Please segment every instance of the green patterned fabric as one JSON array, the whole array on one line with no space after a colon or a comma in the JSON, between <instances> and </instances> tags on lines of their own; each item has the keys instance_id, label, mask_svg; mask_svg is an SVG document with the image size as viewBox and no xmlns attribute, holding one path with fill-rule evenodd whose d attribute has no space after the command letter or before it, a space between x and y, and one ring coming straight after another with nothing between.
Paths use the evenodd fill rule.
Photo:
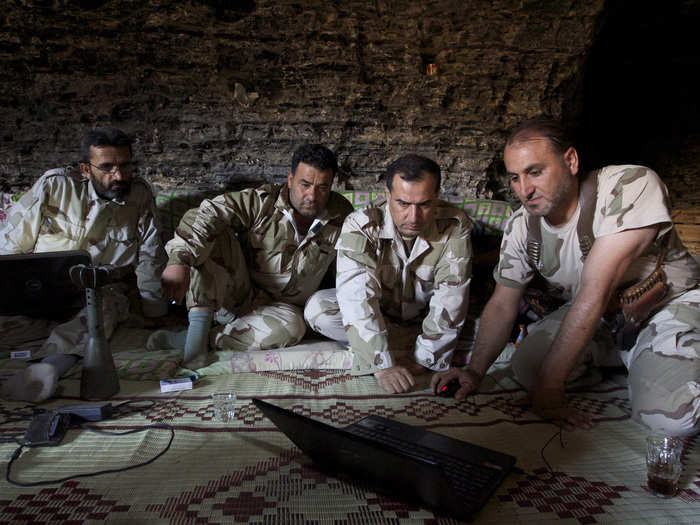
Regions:
<instances>
[{"instance_id":1,"label":"green patterned fabric","mask_svg":"<svg viewBox=\"0 0 700 525\"><path fill-rule=\"evenodd\" d=\"M6 220L7 214L7 210L16 202L20 199L23 193L15 194L0 192L0 225Z\"/></svg>"},{"instance_id":2,"label":"green patterned fabric","mask_svg":"<svg viewBox=\"0 0 700 525\"><path fill-rule=\"evenodd\" d=\"M504 231L506 220L509 218L513 211L509 203L504 201L483 199L469 199L462 196L448 195L442 195L441 198L454 206L465 210L471 218L481 223L481 227L488 230L496 230L500 232ZM384 192L358 191L338 192L349 200L355 209L358 209L368 205L371 201L385 197Z\"/></svg>"},{"instance_id":3,"label":"green patterned fabric","mask_svg":"<svg viewBox=\"0 0 700 525\"><path fill-rule=\"evenodd\" d=\"M173 191L164 191L156 193L155 197L158 216L165 240L171 239L178 224L183 216L189 209L197 207L203 199L216 196L219 193L191 190L175 190Z\"/></svg>"},{"instance_id":4,"label":"green patterned fabric","mask_svg":"<svg viewBox=\"0 0 700 525\"><path fill-rule=\"evenodd\" d=\"M181 218L187 210L198 206L203 199L216 196L219 192L190 189L191 190L178 190L162 191L156 194L156 206L164 240L170 239ZM476 231L500 235L504 230L506 221L513 211L509 203L504 201L483 199L469 199L462 196L445 195L441 197L454 206L465 210L476 222ZM355 209L363 207L373 200L384 197L384 192L362 191L341 191L340 194L350 201ZM0 224L5 220L6 212L19 198L21 194L0 193Z\"/></svg>"}]
</instances>

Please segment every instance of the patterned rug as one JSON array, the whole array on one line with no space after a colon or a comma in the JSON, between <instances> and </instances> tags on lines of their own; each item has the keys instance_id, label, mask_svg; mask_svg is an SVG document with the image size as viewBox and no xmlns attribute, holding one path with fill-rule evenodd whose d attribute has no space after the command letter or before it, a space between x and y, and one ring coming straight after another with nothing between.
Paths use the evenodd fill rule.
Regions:
<instances>
[{"instance_id":1,"label":"patterned rug","mask_svg":"<svg viewBox=\"0 0 700 525\"><path fill-rule=\"evenodd\" d=\"M282 524L447 524L456 522L417 505L398 501L376 492L373 487L322 475L250 402L255 396L333 425L347 425L367 415L377 414L515 455L524 474L511 474L474 520L479 523L700 523L700 460L696 438L686 440L680 493L674 499L662 500L647 492L644 454L646 431L629 419L629 403L623 377L611 377L595 387L572 394L572 402L593 416L598 425L593 430L564 432L559 439L557 429L515 403L524 393L507 379L508 370L495 370L483 391L462 403L433 396L422 383L414 392L396 396L381 393L372 377L354 378L339 371L281 371L204 376L188 391L160 393L157 381L121 381L121 391L112 401L113 405L128 400L155 400L154 406L95 424L108 431L124 431L162 422L174 426L173 446L157 461L134 470L72 480L45 486L20 488L0 481L0 523L95 523L99 522L205 524L223 523ZM26 483L134 465L154 457L167 445L171 432L160 428L123 436L101 436L82 429L70 430L59 447L26 448L12 466L12 478ZM3 436L23 435L33 408L23 403L0 402L0 430ZM226 424L214 420L211 392L234 391L238 396L234 421ZM78 403L79 380L64 378L58 398L42 405L42 409ZM15 444L0 444L4 472Z\"/></svg>"}]
</instances>

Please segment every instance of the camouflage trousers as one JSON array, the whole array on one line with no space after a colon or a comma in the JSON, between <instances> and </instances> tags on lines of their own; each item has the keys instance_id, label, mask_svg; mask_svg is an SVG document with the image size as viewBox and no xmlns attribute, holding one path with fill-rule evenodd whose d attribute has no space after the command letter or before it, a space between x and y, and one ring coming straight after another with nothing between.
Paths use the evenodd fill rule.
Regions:
<instances>
[{"instance_id":1,"label":"camouflage trousers","mask_svg":"<svg viewBox=\"0 0 700 525\"><path fill-rule=\"evenodd\" d=\"M675 299L648 320L639 334L635 345L628 351L618 351L610 332L602 321L590 343L568 378L571 383L584 373L589 365L602 366L625 365L628 370L628 386L634 420L652 429L671 435L690 435L700 431L700 290L694 289ZM540 367L570 307L565 305L545 318L528 326L528 334L513 356L512 365L516 379L527 388L533 385Z\"/></svg>"},{"instance_id":2,"label":"camouflage trousers","mask_svg":"<svg viewBox=\"0 0 700 525\"><path fill-rule=\"evenodd\" d=\"M28 347L39 347L38 351L32 350L32 359L45 357L51 354L72 354L84 356L89 338L87 315L87 309L83 308L79 313L67 322L59 323L22 316L0 317L0 348L7 351ZM102 296L104 328L106 339L110 338L120 322L127 320L129 316L129 299L127 295L127 286L121 284L107 285L101 289Z\"/></svg>"},{"instance_id":3,"label":"camouflage trousers","mask_svg":"<svg viewBox=\"0 0 700 525\"><path fill-rule=\"evenodd\" d=\"M210 347L220 350L262 350L296 345L304 336L306 328L301 307L276 300L267 293L252 284L242 250L236 236L232 232L220 235L215 243L209 258L202 265L191 268L189 289L186 295L186 302L188 309L195 307L208 308L214 311L215 325L210 334Z\"/></svg>"},{"instance_id":4,"label":"camouflage trousers","mask_svg":"<svg viewBox=\"0 0 700 525\"><path fill-rule=\"evenodd\" d=\"M305 306L304 317L309 326L315 331L333 340L347 344L349 341L345 331L336 295L336 289L318 290L310 297ZM414 322L395 323L385 317L384 321L387 329L387 335L392 359L389 361L384 357L385 362L393 362L397 358L413 357L416 339L421 330L421 319ZM369 361L373 361L374 356L365 356Z\"/></svg>"}]
</instances>

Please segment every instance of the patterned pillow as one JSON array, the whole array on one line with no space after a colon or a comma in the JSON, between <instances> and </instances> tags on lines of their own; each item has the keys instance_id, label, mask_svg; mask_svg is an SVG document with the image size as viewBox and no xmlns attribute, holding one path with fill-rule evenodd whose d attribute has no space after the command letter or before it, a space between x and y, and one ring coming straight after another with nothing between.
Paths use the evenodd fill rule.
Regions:
<instances>
[{"instance_id":1,"label":"patterned pillow","mask_svg":"<svg viewBox=\"0 0 700 525\"><path fill-rule=\"evenodd\" d=\"M173 191L163 191L156 194L155 199L158 216L162 232L162 237L164 241L171 239L180 220L187 210L198 206L205 198L209 198L217 195L219 193L193 190L175 190Z\"/></svg>"},{"instance_id":2,"label":"patterned pillow","mask_svg":"<svg viewBox=\"0 0 700 525\"><path fill-rule=\"evenodd\" d=\"M7 217L7 213L14 203L17 202L22 195L22 193L16 194L12 194L8 193L0 192L0 224L5 221Z\"/></svg>"},{"instance_id":3,"label":"patterned pillow","mask_svg":"<svg viewBox=\"0 0 700 525\"><path fill-rule=\"evenodd\" d=\"M507 220L513 212L509 202L483 199L469 199L459 196L443 196L443 198L453 205L463 209L475 220L476 228L476 233L485 233L502 234ZM180 219L188 209L198 206L202 199L216 195L212 192L179 190L175 191L162 192L156 195L156 204L165 239L171 238ZM339 193L350 201L355 209L363 207L378 198L384 197L384 192L354 191L345 191Z\"/></svg>"},{"instance_id":4,"label":"patterned pillow","mask_svg":"<svg viewBox=\"0 0 700 525\"><path fill-rule=\"evenodd\" d=\"M500 235L503 231L507 220L513 212L510 204L504 201L481 199L469 199L459 196L442 196L445 200L455 206L464 209L476 222L476 233L492 233ZM188 209L198 206L203 199L215 196L218 192L190 190L160 191L155 197L158 214L163 233L164 240L170 239L181 218ZM353 207L357 209L367 205L371 201L384 196L384 192L356 191L339 192L352 203ZM0 193L0 224L6 220L7 212L22 194Z\"/></svg>"},{"instance_id":5,"label":"patterned pillow","mask_svg":"<svg viewBox=\"0 0 700 525\"><path fill-rule=\"evenodd\" d=\"M513 211L509 203L504 201L481 199L469 199L461 196L443 195L442 198L454 206L465 210L469 216L476 221L477 231L485 231L503 233L507 219L510 217ZM375 199L384 197L384 192L354 191L339 192L351 202L354 208L357 209L365 206Z\"/></svg>"}]
</instances>

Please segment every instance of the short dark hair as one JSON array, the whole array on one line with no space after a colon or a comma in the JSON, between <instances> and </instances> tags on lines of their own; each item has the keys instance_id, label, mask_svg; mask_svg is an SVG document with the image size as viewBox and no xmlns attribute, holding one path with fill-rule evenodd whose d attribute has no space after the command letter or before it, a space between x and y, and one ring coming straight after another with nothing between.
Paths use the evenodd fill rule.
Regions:
<instances>
[{"instance_id":1,"label":"short dark hair","mask_svg":"<svg viewBox=\"0 0 700 525\"><path fill-rule=\"evenodd\" d=\"M522 122L512 129L509 134L506 142L506 146L512 145L519 142L526 141L534 137L541 137L547 139L554 149L562 155L573 145L573 141L569 132L561 122L546 115L540 115L533 118L528 119Z\"/></svg>"},{"instance_id":2,"label":"short dark hair","mask_svg":"<svg viewBox=\"0 0 700 525\"><path fill-rule=\"evenodd\" d=\"M85 134L81 142L80 149L81 162L88 162L90 158L90 147L108 146L119 147L127 146L131 155L132 151L131 146L133 142L131 138L122 131L114 127L108 126L102 126L93 128Z\"/></svg>"},{"instance_id":3,"label":"short dark hair","mask_svg":"<svg viewBox=\"0 0 700 525\"><path fill-rule=\"evenodd\" d=\"M425 177L425 173L429 174L435 179L436 185L436 192L439 193L441 181L441 173L439 165L429 158L414 154L409 154L401 157L392 162L387 168L385 178L385 183L388 189L392 192L392 183L395 175L398 174L402 180L409 181L421 180Z\"/></svg>"},{"instance_id":4,"label":"short dark hair","mask_svg":"<svg viewBox=\"0 0 700 525\"><path fill-rule=\"evenodd\" d=\"M296 175L296 169L300 163L304 163L320 171L324 171L331 169L333 177L337 172L338 168L336 156L331 150L320 144L305 144L296 149L292 158L291 171L293 175Z\"/></svg>"}]
</instances>

